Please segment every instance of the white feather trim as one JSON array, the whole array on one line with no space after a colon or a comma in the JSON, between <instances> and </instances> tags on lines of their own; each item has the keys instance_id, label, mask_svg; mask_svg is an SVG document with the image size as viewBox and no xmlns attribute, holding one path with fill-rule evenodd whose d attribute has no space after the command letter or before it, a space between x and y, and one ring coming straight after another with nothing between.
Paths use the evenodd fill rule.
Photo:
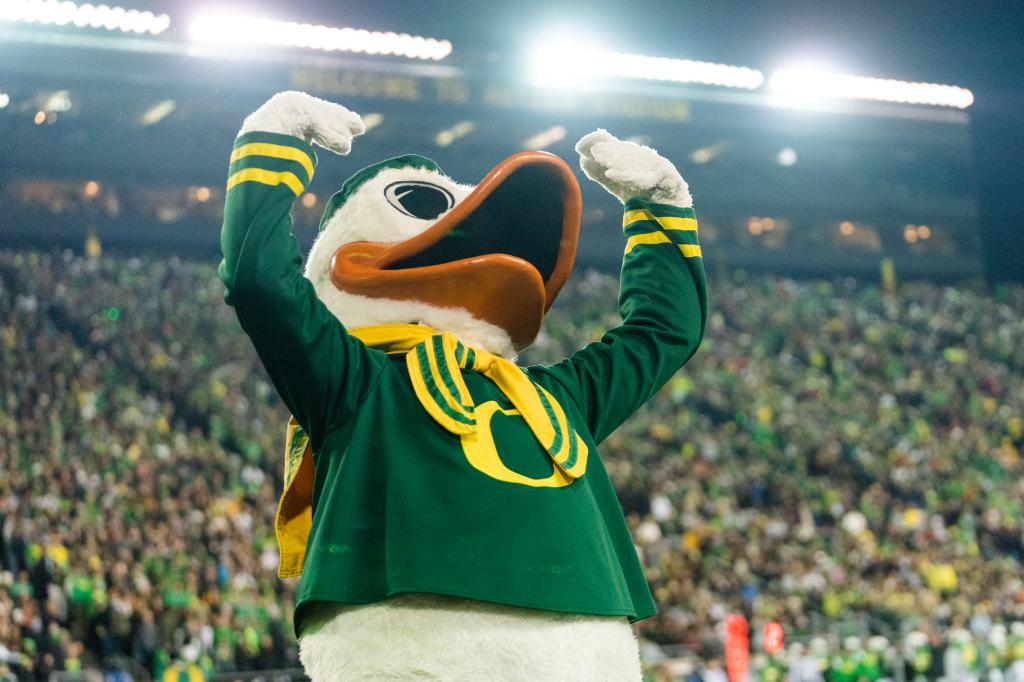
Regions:
<instances>
[{"instance_id":1,"label":"white feather trim","mask_svg":"<svg viewBox=\"0 0 1024 682\"><path fill-rule=\"evenodd\" d=\"M453 332L463 342L509 359L514 359L515 351L509 334L500 328L477 318L463 308L440 308L417 302L364 297L339 290L330 279L330 265L335 252L343 245L357 241L383 243L404 241L418 235L434 224L437 220L422 220L403 214L389 204L383 190L394 181L418 181L435 183L451 192L457 205L473 190L472 186L458 184L445 176L427 169L404 168L399 169L385 169L363 184L333 215L311 249L306 263L305 274L328 309L348 328L387 323L423 323L436 329Z\"/></svg>"},{"instance_id":2,"label":"white feather trim","mask_svg":"<svg viewBox=\"0 0 1024 682\"><path fill-rule=\"evenodd\" d=\"M311 271L327 273L326 267L334 253L342 245L357 241L367 241L377 243L402 242L423 232L442 218L444 214L435 219L425 220L406 215L391 205L385 197L385 188L394 182L405 181L429 182L448 190L453 196L455 206L473 191L473 186L459 184L444 175L425 168L408 167L399 169L385 168L371 179L363 183L333 215L313 246L307 266L307 277ZM327 248L328 254L320 254L319 249Z\"/></svg>"},{"instance_id":3,"label":"white feather trim","mask_svg":"<svg viewBox=\"0 0 1024 682\"><path fill-rule=\"evenodd\" d=\"M532 682L625 682L641 680L638 644L625 618L584 616L510 607L437 595L408 594L360 607L329 603L318 604L308 620L307 633L300 640L300 659L313 682L336 682L356 680L442 680L450 682L489 680Z\"/></svg>"},{"instance_id":4,"label":"white feather trim","mask_svg":"<svg viewBox=\"0 0 1024 682\"><path fill-rule=\"evenodd\" d=\"M440 308L418 302L365 297L342 291L333 285L328 278L327 285L317 290L319 297L330 311L349 329L364 326L391 323L422 323L438 330L451 332L465 344L482 349L510 360L515 360L516 354L511 338L505 330L472 316L467 310L459 308Z\"/></svg>"}]
</instances>

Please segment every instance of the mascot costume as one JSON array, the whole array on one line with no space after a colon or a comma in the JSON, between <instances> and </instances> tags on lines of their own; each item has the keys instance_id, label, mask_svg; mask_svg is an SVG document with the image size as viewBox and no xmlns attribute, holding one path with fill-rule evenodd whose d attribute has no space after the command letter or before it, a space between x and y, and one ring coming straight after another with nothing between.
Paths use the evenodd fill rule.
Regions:
<instances>
[{"instance_id":1,"label":"mascot costume","mask_svg":"<svg viewBox=\"0 0 1024 682\"><path fill-rule=\"evenodd\" d=\"M282 577L300 576L294 613L302 663L312 680L640 680L638 648L630 623L655 614L651 593L597 446L693 355L703 335L706 316L705 277L689 189L672 164L649 148L617 139L600 129L577 143L584 173L624 202L625 253L621 276L621 326L556 365L520 367L513 360L535 338L574 261L581 210L580 188L566 163L544 152L520 152L497 165L476 187L456 183L428 158L405 154L353 174L329 201L305 268L291 228L290 207L312 179L317 158L312 143L344 155L364 128L357 113L302 93L279 93L246 119L230 157L220 271L230 303L291 415L285 451L285 489L276 518Z\"/></svg>"}]
</instances>

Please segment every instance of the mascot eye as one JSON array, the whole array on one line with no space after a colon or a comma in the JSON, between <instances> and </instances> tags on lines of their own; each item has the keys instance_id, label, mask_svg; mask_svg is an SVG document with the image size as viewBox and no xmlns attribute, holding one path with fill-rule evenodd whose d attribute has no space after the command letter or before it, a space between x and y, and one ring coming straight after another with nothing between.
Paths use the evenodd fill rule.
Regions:
<instances>
[{"instance_id":1,"label":"mascot eye","mask_svg":"<svg viewBox=\"0 0 1024 682\"><path fill-rule=\"evenodd\" d=\"M454 204L453 195L445 189L427 182L405 181L393 183L385 188L385 196L390 204L405 215L420 219L434 219L449 210Z\"/></svg>"}]
</instances>

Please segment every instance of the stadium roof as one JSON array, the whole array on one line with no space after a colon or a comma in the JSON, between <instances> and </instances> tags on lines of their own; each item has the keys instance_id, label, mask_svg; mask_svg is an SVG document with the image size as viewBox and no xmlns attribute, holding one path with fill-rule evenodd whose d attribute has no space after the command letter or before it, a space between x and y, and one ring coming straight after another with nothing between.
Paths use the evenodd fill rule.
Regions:
<instances>
[{"instance_id":1,"label":"stadium roof","mask_svg":"<svg viewBox=\"0 0 1024 682\"><path fill-rule=\"evenodd\" d=\"M1019 130L1015 120L1024 86L1016 75L1023 41L1016 18L962 7L910 2L896 5L870 2L825 7L820 3L708 3L641 0L616 7L571 1L554 6L533 0L504 3L435 0L359 2L246 3L247 31L230 31L208 18L226 6L203 0L143 3L125 0L126 10L103 10L109 31L74 31L73 24L99 21L91 5L88 16L63 16L64 28L1 22L0 110L10 102L19 130L9 150L21 170L57 157L71 169L79 156L98 166L107 159L95 149L114 149L139 160L121 168L141 179L169 173L176 159L183 173L192 168L219 169L213 140L228 139L241 118L271 92L292 87L341 101L388 126L387 137L369 136L358 148L374 155L373 139L401 148L444 147L456 141L464 158L480 161L523 144L571 153L572 137L594 122L623 126L676 158L716 153L715 126L765 130L770 136L785 128L802 135L927 144L941 156L971 147L965 124L964 107L984 124L975 128L989 178L1008 187L995 202L994 222L1012 223L1013 162L1001 137ZM548 64L568 62L568 96L556 86L541 92L531 80L530 55L540 42L548 47ZM161 135L178 153L164 156L159 169L145 165L146 143L133 131L163 122ZM808 116L799 121L771 110L796 104L839 114L892 120L884 125ZM800 85L808 82L834 97L801 100ZM589 70L610 75L614 82L583 88ZM771 151L782 167L797 157L789 146ZM962 86L973 90L865 79L860 76ZM33 130L32 115L47 121L60 114L62 125ZM673 148L699 142L701 125L707 130L707 148ZM277 46L240 44L257 33ZM656 80L619 77L624 62L626 76L639 72L658 75ZM293 46L351 47L355 38L357 50L326 51ZM484 155L467 153L482 139L491 146ZM795 79L778 71L795 66L806 69ZM50 3L65 13L85 3ZM272 25L251 20L254 16L292 22ZM685 121L690 127L683 137L673 125ZM200 17L208 17L203 32L193 30ZM184 135L192 137L193 150L179 143ZM39 0L11 0L9 8ZM905 106L907 100L940 106ZM17 155L27 145L38 153ZM75 105L65 118L61 107Z\"/></svg>"}]
</instances>

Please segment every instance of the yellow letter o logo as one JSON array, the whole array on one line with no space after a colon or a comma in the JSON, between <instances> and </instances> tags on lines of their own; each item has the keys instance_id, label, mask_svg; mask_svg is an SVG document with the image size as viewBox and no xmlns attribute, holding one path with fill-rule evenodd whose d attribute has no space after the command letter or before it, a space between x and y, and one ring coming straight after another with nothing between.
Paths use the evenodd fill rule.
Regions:
<instances>
[{"instance_id":1,"label":"yellow letter o logo","mask_svg":"<svg viewBox=\"0 0 1024 682\"><path fill-rule=\"evenodd\" d=\"M576 480L568 476L558 467L554 465L552 474L545 478L532 478L509 469L500 458L495 445L491 428L491 420L496 412L500 412L506 416L517 416L521 413L514 409L503 409L494 401L488 401L476 407L475 415L477 423L476 433L463 436L461 440L464 453L469 463L477 470L492 478L505 482L534 487L566 487ZM577 433L578 445L583 453L587 447Z\"/></svg>"}]
</instances>

